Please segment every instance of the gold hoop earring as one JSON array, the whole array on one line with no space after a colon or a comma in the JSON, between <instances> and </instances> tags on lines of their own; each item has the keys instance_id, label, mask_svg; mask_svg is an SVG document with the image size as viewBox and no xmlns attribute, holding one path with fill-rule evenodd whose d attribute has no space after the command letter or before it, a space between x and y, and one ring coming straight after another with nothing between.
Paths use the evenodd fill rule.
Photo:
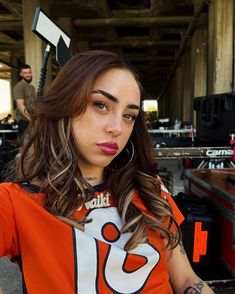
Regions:
<instances>
[{"instance_id":1,"label":"gold hoop earring","mask_svg":"<svg viewBox=\"0 0 235 294\"><path fill-rule=\"evenodd\" d=\"M125 165L119 169L114 169L107 167L108 170L114 172L119 172L121 171L130 165L130 164L133 160L135 154L135 150L133 142L132 142L130 138L129 140L131 147L131 155L129 160L126 165ZM129 154L130 152L130 151L126 146L125 150L126 149Z\"/></svg>"}]
</instances>

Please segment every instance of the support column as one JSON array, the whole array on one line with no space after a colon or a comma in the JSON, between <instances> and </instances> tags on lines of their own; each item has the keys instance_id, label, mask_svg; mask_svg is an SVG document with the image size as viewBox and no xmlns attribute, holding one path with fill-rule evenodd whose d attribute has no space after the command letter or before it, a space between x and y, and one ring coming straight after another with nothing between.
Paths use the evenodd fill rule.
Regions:
<instances>
[{"instance_id":1,"label":"support column","mask_svg":"<svg viewBox=\"0 0 235 294\"><path fill-rule=\"evenodd\" d=\"M176 97L175 92L176 86L175 88L176 80L175 82L176 78L176 74L175 74L172 80L170 87L170 98L171 102L170 100L169 111L169 116L171 121L175 120L176 116L175 111L176 113L175 105L176 107Z\"/></svg>"},{"instance_id":2,"label":"support column","mask_svg":"<svg viewBox=\"0 0 235 294\"><path fill-rule=\"evenodd\" d=\"M210 2L209 9L209 31L208 70L208 94L214 94L226 92L233 90L233 4L233 0L214 0Z\"/></svg>"},{"instance_id":3,"label":"support column","mask_svg":"<svg viewBox=\"0 0 235 294\"><path fill-rule=\"evenodd\" d=\"M11 64L15 66L15 69L13 66L11 69L11 105L12 113L14 117L16 116L15 113L16 108L15 101L13 99L13 95L12 91L14 86L17 84L20 79L19 74L19 70L17 69L18 65L18 61L17 57L11 56L10 60Z\"/></svg>"},{"instance_id":4,"label":"support column","mask_svg":"<svg viewBox=\"0 0 235 294\"><path fill-rule=\"evenodd\" d=\"M192 119L193 125L196 125L196 111L193 112L193 99L196 97L203 96L207 95L208 65L207 59L208 49L208 34L206 26L206 19L204 19L202 25L198 26L194 33L192 38L191 55L191 82L192 80L191 87L191 95L192 99L191 101L192 105L191 109L192 113Z\"/></svg>"},{"instance_id":5,"label":"support column","mask_svg":"<svg viewBox=\"0 0 235 294\"><path fill-rule=\"evenodd\" d=\"M166 117L167 109L167 93L164 93L162 97L160 97L162 98L158 100L158 118L161 118Z\"/></svg>"},{"instance_id":6,"label":"support column","mask_svg":"<svg viewBox=\"0 0 235 294\"><path fill-rule=\"evenodd\" d=\"M164 97L165 101L165 112L163 118L165 117L166 118L170 118L170 116L171 112L170 114L171 109L172 99L171 100L172 95L170 94L172 94L171 89L171 83L168 88L166 93L166 97Z\"/></svg>"},{"instance_id":7,"label":"support column","mask_svg":"<svg viewBox=\"0 0 235 294\"><path fill-rule=\"evenodd\" d=\"M196 29L192 38L191 56L192 60L192 93L193 97L204 96L206 95L207 91L207 36L207 29L204 27L200 27Z\"/></svg>"},{"instance_id":8,"label":"support column","mask_svg":"<svg viewBox=\"0 0 235 294\"><path fill-rule=\"evenodd\" d=\"M182 75L183 73L182 80L182 96L181 111L182 115L181 120L186 121L192 121L192 105L193 103L191 95L191 77L190 72L191 58L190 51L188 50L184 53L182 61Z\"/></svg>"},{"instance_id":9,"label":"support column","mask_svg":"<svg viewBox=\"0 0 235 294\"><path fill-rule=\"evenodd\" d=\"M171 99L173 99L171 115L171 119L175 120L177 118L180 120L182 120L182 67L180 66L176 67L175 76L173 83L173 91L171 97Z\"/></svg>"}]
</instances>

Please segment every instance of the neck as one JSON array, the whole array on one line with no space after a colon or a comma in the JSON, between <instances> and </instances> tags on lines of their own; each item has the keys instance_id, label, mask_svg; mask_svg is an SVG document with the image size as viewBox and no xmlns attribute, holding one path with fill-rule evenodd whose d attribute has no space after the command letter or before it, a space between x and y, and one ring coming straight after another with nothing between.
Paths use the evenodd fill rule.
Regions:
<instances>
[{"instance_id":1,"label":"neck","mask_svg":"<svg viewBox=\"0 0 235 294\"><path fill-rule=\"evenodd\" d=\"M87 170L82 170L82 174L84 179L91 185L93 186L103 183L103 169L94 169L94 167L91 171Z\"/></svg>"},{"instance_id":2,"label":"neck","mask_svg":"<svg viewBox=\"0 0 235 294\"><path fill-rule=\"evenodd\" d=\"M94 186L103 183L103 175L104 169L103 167L99 167L92 165L91 165L84 161L80 160L79 163L79 167L81 171L82 177L92 186Z\"/></svg>"},{"instance_id":3,"label":"neck","mask_svg":"<svg viewBox=\"0 0 235 294\"><path fill-rule=\"evenodd\" d=\"M95 176L83 176L83 177L91 186L95 186L102 183L102 180Z\"/></svg>"}]
</instances>

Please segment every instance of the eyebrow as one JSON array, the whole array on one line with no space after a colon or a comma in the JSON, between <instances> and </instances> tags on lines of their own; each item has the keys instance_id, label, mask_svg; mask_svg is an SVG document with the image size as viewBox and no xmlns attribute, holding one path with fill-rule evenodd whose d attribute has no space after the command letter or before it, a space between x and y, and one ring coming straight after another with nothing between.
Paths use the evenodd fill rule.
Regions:
<instances>
[{"instance_id":1,"label":"eyebrow","mask_svg":"<svg viewBox=\"0 0 235 294\"><path fill-rule=\"evenodd\" d=\"M93 91L92 92L92 93L96 93L100 94L104 96L110 100L115 103L118 103L119 102L117 97L116 97L109 93L103 90L98 89ZM140 110L140 107L138 105L134 104L129 104L128 103L127 108L133 109Z\"/></svg>"}]
</instances>

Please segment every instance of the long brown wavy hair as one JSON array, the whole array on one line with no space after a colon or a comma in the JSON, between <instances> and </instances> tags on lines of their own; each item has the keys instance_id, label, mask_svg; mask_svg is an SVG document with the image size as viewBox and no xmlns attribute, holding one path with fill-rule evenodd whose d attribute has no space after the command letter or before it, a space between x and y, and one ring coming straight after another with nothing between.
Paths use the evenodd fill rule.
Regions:
<instances>
[{"instance_id":1,"label":"long brown wavy hair","mask_svg":"<svg viewBox=\"0 0 235 294\"><path fill-rule=\"evenodd\" d=\"M33 111L31 115L31 124L28 130L28 138L22 152L17 170L17 178L19 182L40 183L40 189L45 195L45 207L49 212L67 223L71 223L81 229L88 220L85 219L70 220L73 213L86 202L92 199L95 190L82 178L77 159L79 155L71 127L71 118L84 113L97 77L105 70L113 68L127 69L133 74L143 94L142 89L136 75L130 65L114 53L103 51L89 51L74 55L61 70L45 95L36 101L33 106ZM150 138L145 126L142 111L140 111L134 126L131 138L135 148L134 158L127 168L121 169L127 161L125 149L105 168L104 175L105 183L110 192L117 199L117 208L124 224L122 232L132 231L132 235L125 245L126 250L134 249L138 244L147 240L147 229L149 228L160 233L167 240L166 244L172 248L180 242L180 231L168 202L160 196L160 184L156 177L156 164ZM134 194L134 188L138 190L140 197L151 214L149 215L136 208L132 202ZM166 218L176 226L176 232L172 233L166 225Z\"/></svg>"}]
</instances>

